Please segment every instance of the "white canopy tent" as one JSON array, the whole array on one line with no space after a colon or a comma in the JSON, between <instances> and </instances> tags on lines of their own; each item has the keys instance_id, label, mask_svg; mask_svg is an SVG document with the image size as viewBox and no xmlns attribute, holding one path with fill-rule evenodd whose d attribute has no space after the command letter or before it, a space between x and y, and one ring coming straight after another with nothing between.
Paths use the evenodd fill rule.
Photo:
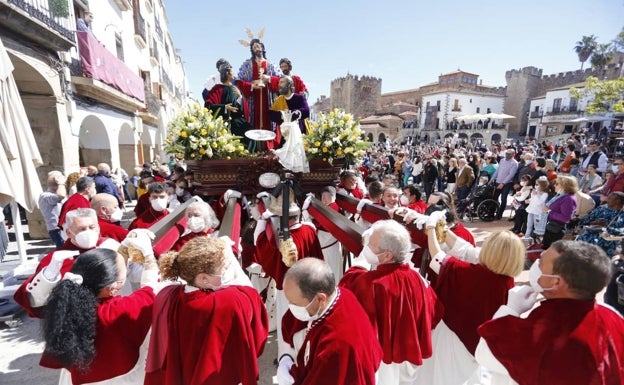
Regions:
<instances>
[{"instance_id":1,"label":"white canopy tent","mask_svg":"<svg viewBox=\"0 0 624 385\"><path fill-rule=\"evenodd\" d=\"M37 146L14 78L12 74L14 67L3 44L0 39L0 179L6 183L0 183L0 205L5 206L10 203L14 223L18 250L22 263L26 263L26 253L23 233L20 225L21 221L18 204L30 211L37 207L37 200L42 191L36 168L43 164L42 159Z\"/></svg>"}]
</instances>

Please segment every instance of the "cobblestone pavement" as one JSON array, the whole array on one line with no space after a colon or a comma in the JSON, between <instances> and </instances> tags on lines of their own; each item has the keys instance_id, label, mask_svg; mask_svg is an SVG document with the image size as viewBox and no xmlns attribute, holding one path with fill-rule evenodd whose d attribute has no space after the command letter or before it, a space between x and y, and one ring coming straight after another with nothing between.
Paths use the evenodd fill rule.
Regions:
<instances>
[{"instance_id":1,"label":"cobblestone pavement","mask_svg":"<svg viewBox=\"0 0 624 385\"><path fill-rule=\"evenodd\" d=\"M20 325L12 327L0 323L0 385L25 383L43 385L53 385L58 383L58 371L44 368L38 365L40 355L43 349L39 320L25 317ZM275 341L275 333L271 333L268 340L263 354L260 358L260 385L272 385L276 369L273 362L277 354L277 345ZM476 220L471 223L464 223L473 233L479 244L494 232L505 230L511 227L511 223L504 220L487 223ZM33 259L40 255L44 254L52 248L51 242L47 240L31 240L27 238L28 252L29 257ZM19 263L15 242L11 242L8 254L0 265L0 273L11 269ZM524 281L529 280L525 271L518 281ZM24 225L24 230L27 236L28 228ZM129 220L130 212L124 218ZM11 230L9 235L13 238L14 234Z\"/></svg>"}]
</instances>

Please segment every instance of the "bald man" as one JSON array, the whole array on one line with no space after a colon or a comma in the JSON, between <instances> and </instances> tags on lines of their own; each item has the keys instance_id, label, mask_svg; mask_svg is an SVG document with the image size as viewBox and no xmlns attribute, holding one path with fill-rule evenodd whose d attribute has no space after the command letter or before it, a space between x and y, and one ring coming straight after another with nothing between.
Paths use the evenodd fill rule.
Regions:
<instances>
[{"instance_id":1,"label":"bald man","mask_svg":"<svg viewBox=\"0 0 624 385\"><path fill-rule=\"evenodd\" d=\"M123 211L119 208L117 199L111 195L106 193L99 193L94 196L91 201L91 208L95 210L98 218L98 222L100 229L100 233L102 237L114 239L119 242L123 241L126 237L129 231L119 225L123 215Z\"/></svg>"},{"instance_id":2,"label":"bald man","mask_svg":"<svg viewBox=\"0 0 624 385\"><path fill-rule=\"evenodd\" d=\"M93 177L96 185L96 189L97 193L107 193L111 195L117 199L119 207L123 207L123 200L119 194L119 190L112 180L110 175L111 173L110 166L105 163L101 163L97 165L98 174Z\"/></svg>"}]
</instances>

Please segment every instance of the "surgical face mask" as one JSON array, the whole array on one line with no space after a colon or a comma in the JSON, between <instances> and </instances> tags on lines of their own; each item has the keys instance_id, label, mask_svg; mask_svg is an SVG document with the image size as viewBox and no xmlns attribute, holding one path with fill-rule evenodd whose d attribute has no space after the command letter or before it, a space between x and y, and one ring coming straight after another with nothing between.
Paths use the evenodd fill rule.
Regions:
<instances>
[{"instance_id":1,"label":"surgical face mask","mask_svg":"<svg viewBox=\"0 0 624 385\"><path fill-rule=\"evenodd\" d=\"M279 88L279 94L282 95L288 95L290 91L290 88L288 86L284 86Z\"/></svg>"},{"instance_id":2,"label":"surgical face mask","mask_svg":"<svg viewBox=\"0 0 624 385\"><path fill-rule=\"evenodd\" d=\"M524 185L525 187L527 183L525 181L521 181L520 184L520 185L524 187Z\"/></svg>"},{"instance_id":3,"label":"surgical face mask","mask_svg":"<svg viewBox=\"0 0 624 385\"><path fill-rule=\"evenodd\" d=\"M184 195L184 191L186 191L182 188L178 187L176 187L175 192L177 196L181 196Z\"/></svg>"},{"instance_id":4,"label":"surgical face mask","mask_svg":"<svg viewBox=\"0 0 624 385\"><path fill-rule=\"evenodd\" d=\"M159 211L159 212L164 210L167 208L168 200L167 198L158 198L156 199L152 199L150 202L151 206L155 211Z\"/></svg>"},{"instance_id":5,"label":"surgical face mask","mask_svg":"<svg viewBox=\"0 0 624 385\"><path fill-rule=\"evenodd\" d=\"M409 204L409 198L405 195L401 195L400 200L401 205L405 206Z\"/></svg>"},{"instance_id":6,"label":"surgical face mask","mask_svg":"<svg viewBox=\"0 0 624 385\"><path fill-rule=\"evenodd\" d=\"M195 233L202 231L205 227L205 221L202 217L198 217L194 216L193 217L189 217L187 220L187 226L189 230Z\"/></svg>"},{"instance_id":7,"label":"surgical face mask","mask_svg":"<svg viewBox=\"0 0 624 385\"><path fill-rule=\"evenodd\" d=\"M379 265L380 263L378 256L378 255L373 252L367 244L362 250L361 254L363 255L368 263L372 265Z\"/></svg>"},{"instance_id":8,"label":"surgical face mask","mask_svg":"<svg viewBox=\"0 0 624 385\"><path fill-rule=\"evenodd\" d=\"M612 165L612 170L614 173L618 173L619 172L619 168L618 165L614 165L616 164Z\"/></svg>"},{"instance_id":9,"label":"surgical face mask","mask_svg":"<svg viewBox=\"0 0 624 385\"><path fill-rule=\"evenodd\" d=\"M80 232L75 235L73 243L77 246L82 249L91 249L95 247L99 238L99 232L97 231L88 229Z\"/></svg>"},{"instance_id":10,"label":"surgical face mask","mask_svg":"<svg viewBox=\"0 0 624 385\"><path fill-rule=\"evenodd\" d=\"M117 208L116 208L110 216L110 221L114 223L117 222L121 221L121 220L123 216L123 212L121 209Z\"/></svg>"},{"instance_id":11,"label":"surgical face mask","mask_svg":"<svg viewBox=\"0 0 624 385\"><path fill-rule=\"evenodd\" d=\"M529 281L530 285L534 291L538 293L542 293L544 291L551 290L554 288L544 288L539 284L539 280L541 276L557 277L557 275L543 274L541 270L539 264L541 259L537 259L531 266L529 273Z\"/></svg>"},{"instance_id":12,"label":"surgical face mask","mask_svg":"<svg viewBox=\"0 0 624 385\"><path fill-rule=\"evenodd\" d=\"M294 317L301 321L306 322L314 320L319 317L318 316L317 314L313 315L310 315L307 310L307 308L315 301L313 300L305 306L300 306L292 304L288 304L290 310Z\"/></svg>"},{"instance_id":13,"label":"surgical face mask","mask_svg":"<svg viewBox=\"0 0 624 385\"><path fill-rule=\"evenodd\" d=\"M219 290L224 289L230 286L233 282L235 278L235 274L233 268L228 264L221 275L209 274L213 277L219 278L220 283L218 285L208 284L212 290Z\"/></svg>"}]
</instances>

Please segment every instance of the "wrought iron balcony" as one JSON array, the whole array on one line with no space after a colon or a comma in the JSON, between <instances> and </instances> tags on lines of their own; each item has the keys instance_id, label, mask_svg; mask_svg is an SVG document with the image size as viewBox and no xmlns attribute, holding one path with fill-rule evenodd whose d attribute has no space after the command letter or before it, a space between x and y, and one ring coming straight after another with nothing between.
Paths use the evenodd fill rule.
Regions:
<instances>
[{"instance_id":1,"label":"wrought iron balcony","mask_svg":"<svg viewBox=\"0 0 624 385\"><path fill-rule=\"evenodd\" d=\"M133 17L134 17L135 41L143 48L147 47L147 42L145 22L144 18L140 15L140 9L135 8Z\"/></svg>"},{"instance_id":2,"label":"wrought iron balcony","mask_svg":"<svg viewBox=\"0 0 624 385\"><path fill-rule=\"evenodd\" d=\"M541 117L543 115L543 111L531 111L530 114L530 118L534 119L537 118Z\"/></svg>"},{"instance_id":3,"label":"wrought iron balcony","mask_svg":"<svg viewBox=\"0 0 624 385\"><path fill-rule=\"evenodd\" d=\"M0 26L9 29L19 36L27 39L50 51L66 51L76 46L76 39L74 35L76 25L72 9L67 5L66 9L62 7L58 8L50 8L48 0L0 0Z\"/></svg>"}]
</instances>

